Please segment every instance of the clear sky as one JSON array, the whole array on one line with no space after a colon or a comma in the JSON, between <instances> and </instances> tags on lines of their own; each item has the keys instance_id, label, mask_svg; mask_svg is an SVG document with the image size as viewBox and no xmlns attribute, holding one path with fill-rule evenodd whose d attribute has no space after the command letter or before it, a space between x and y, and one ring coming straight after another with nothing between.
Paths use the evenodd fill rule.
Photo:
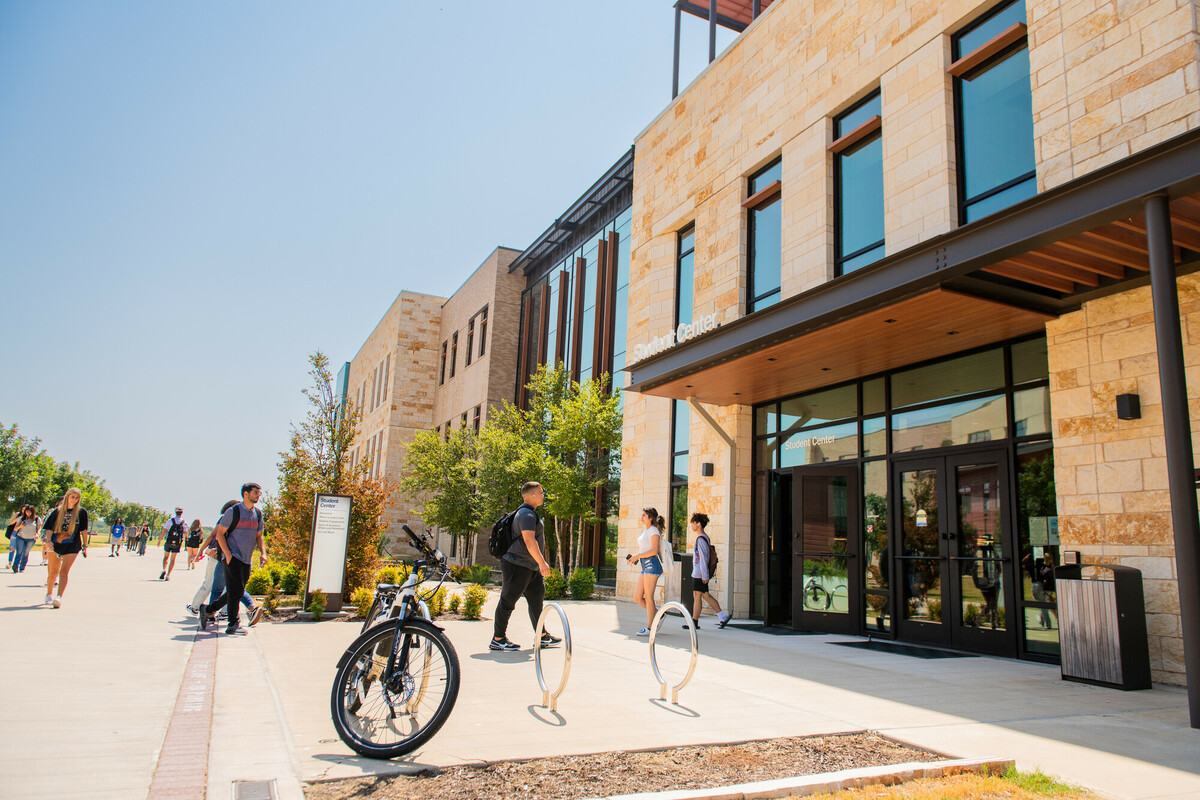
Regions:
<instances>
[{"instance_id":1,"label":"clear sky","mask_svg":"<svg viewBox=\"0 0 1200 800\"><path fill-rule=\"evenodd\" d=\"M278 452L287 448L290 425L304 416L307 355L320 348L337 369L353 355L401 289L449 296L498 244L523 249L620 157L670 98L673 16L671 0L392 2L165 2L0 0L0 294L8 320L0 335L0 366L9 378L0 396L0 424L16 423L54 455L102 474L116 496L211 522L245 479L276 489ZM683 85L699 73L707 56L706 24L685 15ZM719 48L734 37L720 30Z\"/></svg>"}]
</instances>

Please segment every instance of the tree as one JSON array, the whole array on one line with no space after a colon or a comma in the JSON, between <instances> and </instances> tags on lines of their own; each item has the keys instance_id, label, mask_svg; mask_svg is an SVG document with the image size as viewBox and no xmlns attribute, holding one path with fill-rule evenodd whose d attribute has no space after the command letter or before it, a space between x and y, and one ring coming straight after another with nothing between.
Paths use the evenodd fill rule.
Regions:
<instances>
[{"instance_id":1,"label":"tree","mask_svg":"<svg viewBox=\"0 0 1200 800\"><path fill-rule=\"evenodd\" d=\"M271 552L296 565L307 565L310 550L314 500L316 492L349 495L353 498L343 587L321 587L327 592L340 590L346 597L358 587L368 585L378 565L379 556L378 545L386 527L384 515L392 503L393 484L385 478L369 478L368 461L364 460L352 469L349 463L350 450L356 435L360 412L348 398L344 405L334 390L328 358L318 350L309 357L312 385L303 391L311 406L300 426L293 426L289 450L280 453L280 496L269 500L270 513L264 521Z\"/></svg>"},{"instance_id":2,"label":"tree","mask_svg":"<svg viewBox=\"0 0 1200 800\"><path fill-rule=\"evenodd\" d=\"M406 456L406 471L399 484L400 491L415 504L425 525L438 528L446 533L464 538L468 555L474 553L474 536L483 523L481 496L478 485L478 444L473 428L464 426L449 431L445 440L434 431L420 431L408 446Z\"/></svg>"},{"instance_id":3,"label":"tree","mask_svg":"<svg viewBox=\"0 0 1200 800\"><path fill-rule=\"evenodd\" d=\"M17 510L26 503L34 503L38 490L35 467L39 456L44 456L44 451L39 448L40 441L36 438L29 439L21 435L16 423L6 427L0 426L0 504L6 517Z\"/></svg>"}]
</instances>

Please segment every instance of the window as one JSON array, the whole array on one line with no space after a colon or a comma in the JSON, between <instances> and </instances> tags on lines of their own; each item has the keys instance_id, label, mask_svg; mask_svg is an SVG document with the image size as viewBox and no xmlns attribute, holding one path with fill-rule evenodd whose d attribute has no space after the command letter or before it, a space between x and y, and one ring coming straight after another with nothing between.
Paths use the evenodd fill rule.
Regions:
<instances>
[{"instance_id":1,"label":"window","mask_svg":"<svg viewBox=\"0 0 1200 800\"><path fill-rule=\"evenodd\" d=\"M693 226L680 233L678 237L678 250L676 284L675 326L692 321L694 313L694 255L695 231Z\"/></svg>"},{"instance_id":2,"label":"window","mask_svg":"<svg viewBox=\"0 0 1200 800\"><path fill-rule=\"evenodd\" d=\"M747 313L752 313L775 304L781 297L781 242L782 224L780 195L781 191L781 161L777 160L750 178L749 185L749 197L744 205L749 209L748 239L749 243Z\"/></svg>"},{"instance_id":3,"label":"window","mask_svg":"<svg viewBox=\"0 0 1200 800\"><path fill-rule=\"evenodd\" d=\"M379 377L379 366L372 372L372 386L370 398L369 410L374 410L377 404Z\"/></svg>"},{"instance_id":4,"label":"window","mask_svg":"<svg viewBox=\"0 0 1200 800\"><path fill-rule=\"evenodd\" d=\"M953 62L947 71L954 77L957 142L959 221L963 225L1037 194L1030 80L1030 62L1026 30L1026 14L1023 0L1019 0L993 12L952 38Z\"/></svg>"},{"instance_id":5,"label":"window","mask_svg":"<svg viewBox=\"0 0 1200 800\"><path fill-rule=\"evenodd\" d=\"M468 416L467 412L463 412L460 417L460 427L465 428L468 420Z\"/></svg>"},{"instance_id":6,"label":"window","mask_svg":"<svg viewBox=\"0 0 1200 800\"><path fill-rule=\"evenodd\" d=\"M455 374L458 340L458 333L457 331L452 334L449 361L449 377L453 378Z\"/></svg>"},{"instance_id":7,"label":"window","mask_svg":"<svg viewBox=\"0 0 1200 800\"><path fill-rule=\"evenodd\" d=\"M669 539L675 547L685 550L687 538L688 496L688 470L690 427L690 408L685 400L675 400L673 411L670 495L671 503L668 516Z\"/></svg>"},{"instance_id":8,"label":"window","mask_svg":"<svg viewBox=\"0 0 1200 800\"><path fill-rule=\"evenodd\" d=\"M481 406L476 406L473 411L473 424L474 432L478 435L480 428L480 424Z\"/></svg>"},{"instance_id":9,"label":"window","mask_svg":"<svg viewBox=\"0 0 1200 800\"><path fill-rule=\"evenodd\" d=\"M390 354L388 354L385 361L383 376L383 387L382 391L381 402L387 400L390 374Z\"/></svg>"},{"instance_id":10,"label":"window","mask_svg":"<svg viewBox=\"0 0 1200 800\"><path fill-rule=\"evenodd\" d=\"M834 120L834 141L830 148L834 153L835 203L835 276L841 276L877 260L884 255L884 210L880 92L876 92Z\"/></svg>"},{"instance_id":11,"label":"window","mask_svg":"<svg viewBox=\"0 0 1200 800\"><path fill-rule=\"evenodd\" d=\"M485 354L488 317L488 309L485 307L480 313L479 340L479 356L481 357Z\"/></svg>"},{"instance_id":12,"label":"window","mask_svg":"<svg viewBox=\"0 0 1200 800\"><path fill-rule=\"evenodd\" d=\"M443 342L441 349L439 376L439 385L444 384L446 371L447 349L447 342Z\"/></svg>"},{"instance_id":13,"label":"window","mask_svg":"<svg viewBox=\"0 0 1200 800\"><path fill-rule=\"evenodd\" d=\"M472 352L474 333L475 320L473 318L468 321L465 354L465 361L466 365L470 365L472 361Z\"/></svg>"}]
</instances>

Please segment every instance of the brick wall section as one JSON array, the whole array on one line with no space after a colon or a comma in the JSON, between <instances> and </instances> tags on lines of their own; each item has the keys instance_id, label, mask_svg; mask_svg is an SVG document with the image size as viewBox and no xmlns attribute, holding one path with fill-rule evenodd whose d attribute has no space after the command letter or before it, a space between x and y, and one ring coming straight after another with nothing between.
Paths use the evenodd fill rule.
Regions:
<instances>
[{"instance_id":1,"label":"brick wall section","mask_svg":"<svg viewBox=\"0 0 1200 800\"><path fill-rule=\"evenodd\" d=\"M1055 473L1062 548L1081 551L1085 562L1120 563L1143 571L1153 680L1183 685L1185 677L1158 369L1150 289L1145 287L1093 302L1048 324L1047 331L1055 446ZM1200 419L1200 274L1179 278L1180 306L1192 419ZM1140 394L1142 419L1117 420L1115 396L1124 393Z\"/></svg>"},{"instance_id":2,"label":"brick wall section","mask_svg":"<svg viewBox=\"0 0 1200 800\"><path fill-rule=\"evenodd\" d=\"M358 436L355 443L360 459L367 457L367 441L382 431L380 470L394 477L399 474L404 446L411 442L417 431L432 427L435 396L441 310L445 298L405 291L400 293L351 362L348 395L356 403L361 389L364 397ZM418 524L418 519L410 504L398 495L388 517L389 552L399 555L407 552L406 539L400 528L401 523ZM386 399L375 408L371 399L372 379L378 366L385 363L388 355L392 357Z\"/></svg>"},{"instance_id":3,"label":"brick wall section","mask_svg":"<svg viewBox=\"0 0 1200 800\"><path fill-rule=\"evenodd\" d=\"M1054 187L1200 125L1200 74L1198 66L1197 14L1195 0L1139 0L1132 2L1085 0L1027 0L1028 6L1035 137L1040 189Z\"/></svg>"}]
</instances>

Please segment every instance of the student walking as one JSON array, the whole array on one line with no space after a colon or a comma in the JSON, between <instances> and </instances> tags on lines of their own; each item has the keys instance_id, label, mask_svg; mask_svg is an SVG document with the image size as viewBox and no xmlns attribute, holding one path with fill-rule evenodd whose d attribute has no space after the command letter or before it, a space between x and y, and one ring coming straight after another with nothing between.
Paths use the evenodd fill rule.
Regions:
<instances>
[{"instance_id":1,"label":"student walking","mask_svg":"<svg viewBox=\"0 0 1200 800\"><path fill-rule=\"evenodd\" d=\"M81 504L81 490L73 487L68 489L57 507L51 511L45 521L44 530L48 533L52 549L49 553L46 604L59 608L68 583L70 569L81 552L86 559L88 530L88 512Z\"/></svg>"},{"instance_id":2,"label":"student walking","mask_svg":"<svg viewBox=\"0 0 1200 800\"><path fill-rule=\"evenodd\" d=\"M28 561L29 554L37 538L41 521L32 505L25 504L11 519L7 531L10 536L10 553L12 557L10 568L15 573L24 572Z\"/></svg>"},{"instance_id":3,"label":"student walking","mask_svg":"<svg viewBox=\"0 0 1200 800\"><path fill-rule=\"evenodd\" d=\"M150 536L150 531L148 525L143 525L140 532L138 543L138 556L145 556L146 549Z\"/></svg>"},{"instance_id":4,"label":"student walking","mask_svg":"<svg viewBox=\"0 0 1200 800\"><path fill-rule=\"evenodd\" d=\"M515 513L512 524L516 536L501 561L502 588L494 622L494 634L488 649L500 651L520 650L520 646L507 639L507 626L518 599L523 596L526 600L530 619L535 630L542 611L545 594L544 577L550 574L551 569L543 554L545 547L544 524L536 509L544 503L545 497L541 483L527 482L522 487L522 503ZM556 645L561 639L544 631L539 646L544 647Z\"/></svg>"},{"instance_id":5,"label":"student walking","mask_svg":"<svg viewBox=\"0 0 1200 800\"><path fill-rule=\"evenodd\" d=\"M215 606L225 590L224 568L220 549L216 542L215 529L203 542L198 560L203 560L207 557L204 580L194 595L191 603L186 606L189 613L197 614L207 598L208 605ZM255 605L249 593L244 591L240 599L250 616L249 626L252 627L258 623L262 614L262 607ZM230 500L222 507L219 517L231 508L239 504L237 500Z\"/></svg>"},{"instance_id":6,"label":"student walking","mask_svg":"<svg viewBox=\"0 0 1200 800\"><path fill-rule=\"evenodd\" d=\"M715 554L711 541L705 530L710 518L702 513L694 513L690 520L690 528L695 537L693 548L692 584L694 601L692 614L694 626L699 629L699 619L705 601L718 616L719 628L724 628L732 617L722 610L719 603L709 590L709 582L712 578L716 563Z\"/></svg>"},{"instance_id":7,"label":"student walking","mask_svg":"<svg viewBox=\"0 0 1200 800\"><path fill-rule=\"evenodd\" d=\"M188 554L187 569L193 569L198 556L200 546L202 537L202 526L199 519L195 519L191 525L185 544Z\"/></svg>"},{"instance_id":8,"label":"student walking","mask_svg":"<svg viewBox=\"0 0 1200 800\"><path fill-rule=\"evenodd\" d=\"M256 483L247 483L242 486L242 503L229 508L222 516L213 533L225 562L224 566L226 593L213 604L199 606L199 625L202 630L206 629L211 615L221 607L227 607L229 619L225 634L244 635L247 631L239 625L238 600L245 592L245 584L249 577L254 549L258 549L260 553L260 566L267 564L267 554L263 537L263 520L261 511L254 507L261 497L261 487Z\"/></svg>"},{"instance_id":9,"label":"student walking","mask_svg":"<svg viewBox=\"0 0 1200 800\"><path fill-rule=\"evenodd\" d=\"M187 528L187 524L183 517L183 509L176 507L175 516L164 523L162 540L164 551L162 570L158 580L169 580L174 567L176 558L182 548Z\"/></svg>"},{"instance_id":10,"label":"student walking","mask_svg":"<svg viewBox=\"0 0 1200 800\"><path fill-rule=\"evenodd\" d=\"M644 529L637 541L638 553L626 555L626 562L640 565L641 571L634 588L634 601L646 610L647 625L638 631L636 636L649 636L651 626L656 612L655 595L658 579L663 575L663 564L660 554L663 530L665 526L665 521L652 506L643 509L640 521Z\"/></svg>"},{"instance_id":11,"label":"student walking","mask_svg":"<svg viewBox=\"0 0 1200 800\"><path fill-rule=\"evenodd\" d=\"M118 557L120 548L126 527L122 523L121 519L118 517L110 528L110 552L109 557Z\"/></svg>"}]
</instances>

